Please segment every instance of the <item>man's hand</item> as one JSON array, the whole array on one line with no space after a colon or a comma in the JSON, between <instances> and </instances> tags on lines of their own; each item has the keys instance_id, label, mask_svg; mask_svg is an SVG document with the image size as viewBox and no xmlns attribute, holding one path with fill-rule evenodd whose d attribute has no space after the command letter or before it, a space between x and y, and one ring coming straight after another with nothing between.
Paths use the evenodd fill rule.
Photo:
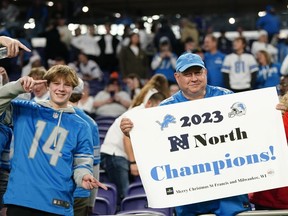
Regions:
<instances>
[{"instance_id":1,"label":"man's hand","mask_svg":"<svg viewBox=\"0 0 288 216\"><path fill-rule=\"evenodd\" d=\"M38 84L46 83L48 81L46 80L35 80L32 78L28 76L23 76L25 77L22 77L19 79L21 84L23 88L26 92L31 92L33 87L34 86Z\"/></svg>"},{"instance_id":2,"label":"man's hand","mask_svg":"<svg viewBox=\"0 0 288 216\"><path fill-rule=\"evenodd\" d=\"M9 37L3 36L1 36L0 39L0 44L1 44L6 47L7 47L7 57L14 57L18 55L20 49L23 49L28 52L30 52L32 51L23 44L17 40Z\"/></svg>"},{"instance_id":3,"label":"man's hand","mask_svg":"<svg viewBox=\"0 0 288 216\"><path fill-rule=\"evenodd\" d=\"M0 76L4 77L3 78L3 85L4 85L9 82L9 78L6 71L4 67L0 67Z\"/></svg>"},{"instance_id":4,"label":"man's hand","mask_svg":"<svg viewBox=\"0 0 288 216\"><path fill-rule=\"evenodd\" d=\"M123 133L127 136L129 137L130 136L129 134L133 127L133 125L132 121L128 118L122 118L120 124L120 128Z\"/></svg>"},{"instance_id":5,"label":"man's hand","mask_svg":"<svg viewBox=\"0 0 288 216\"><path fill-rule=\"evenodd\" d=\"M105 185L100 182L95 178L91 175L89 174L87 174L83 176L82 181L82 186L84 189L91 190L94 188L100 187L104 189L104 190L108 190L108 189Z\"/></svg>"}]
</instances>

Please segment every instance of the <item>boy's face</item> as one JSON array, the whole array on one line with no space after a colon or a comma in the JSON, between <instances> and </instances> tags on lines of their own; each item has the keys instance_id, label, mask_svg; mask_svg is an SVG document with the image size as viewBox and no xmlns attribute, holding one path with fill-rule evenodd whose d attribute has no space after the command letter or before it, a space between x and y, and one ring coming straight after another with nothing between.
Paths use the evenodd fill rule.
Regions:
<instances>
[{"instance_id":1,"label":"boy's face","mask_svg":"<svg viewBox=\"0 0 288 216\"><path fill-rule=\"evenodd\" d=\"M73 89L73 88L72 84L68 82L63 78L58 78L50 82L49 87L50 97L50 101L52 104L53 108L59 109L57 108L63 108L67 107L69 99L72 93Z\"/></svg>"}]
</instances>

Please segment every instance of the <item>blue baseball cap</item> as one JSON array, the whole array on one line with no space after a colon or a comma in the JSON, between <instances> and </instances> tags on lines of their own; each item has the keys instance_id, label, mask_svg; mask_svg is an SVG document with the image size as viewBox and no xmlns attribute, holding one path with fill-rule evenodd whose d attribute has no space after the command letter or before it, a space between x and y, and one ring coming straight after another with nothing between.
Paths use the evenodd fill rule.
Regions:
<instances>
[{"instance_id":1,"label":"blue baseball cap","mask_svg":"<svg viewBox=\"0 0 288 216\"><path fill-rule=\"evenodd\" d=\"M202 59L199 55L191 53L186 53L184 54L183 54L177 59L176 64L176 71L178 72L182 72L189 68L190 67L194 66L198 66L203 68L206 69L204 63Z\"/></svg>"}]
</instances>

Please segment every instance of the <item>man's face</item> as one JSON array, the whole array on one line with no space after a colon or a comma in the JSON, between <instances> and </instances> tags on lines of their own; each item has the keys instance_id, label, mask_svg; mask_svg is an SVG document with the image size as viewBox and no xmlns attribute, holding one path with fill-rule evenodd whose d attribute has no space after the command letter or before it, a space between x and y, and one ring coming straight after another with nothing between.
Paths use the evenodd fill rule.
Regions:
<instances>
[{"instance_id":1,"label":"man's face","mask_svg":"<svg viewBox=\"0 0 288 216\"><path fill-rule=\"evenodd\" d=\"M179 87L183 92L185 96L189 99L189 98L193 98L197 95L204 95L207 83L207 70L201 67L195 66L196 67L191 67L187 69L183 72L176 72L175 74L175 78L179 86Z\"/></svg>"},{"instance_id":2,"label":"man's face","mask_svg":"<svg viewBox=\"0 0 288 216\"><path fill-rule=\"evenodd\" d=\"M216 42L211 39L211 37L207 36L206 38L205 36L204 43L204 48L206 51L210 51L216 48Z\"/></svg>"},{"instance_id":3,"label":"man's face","mask_svg":"<svg viewBox=\"0 0 288 216\"><path fill-rule=\"evenodd\" d=\"M60 78L53 80L49 85L50 99L50 103L51 101L53 107L57 109L58 108L63 108L67 107L68 102L73 90L72 84L68 82L62 78Z\"/></svg>"}]
</instances>

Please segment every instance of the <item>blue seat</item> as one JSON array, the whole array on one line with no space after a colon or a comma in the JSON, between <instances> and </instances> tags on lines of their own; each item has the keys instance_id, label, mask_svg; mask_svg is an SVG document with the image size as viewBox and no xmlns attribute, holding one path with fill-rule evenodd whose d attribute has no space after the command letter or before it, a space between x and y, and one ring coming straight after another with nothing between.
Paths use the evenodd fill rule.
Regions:
<instances>
[{"instance_id":1,"label":"blue seat","mask_svg":"<svg viewBox=\"0 0 288 216\"><path fill-rule=\"evenodd\" d=\"M111 183L103 183L107 186L108 190L105 190L99 187L98 190L97 197L99 198L103 198L107 200L109 202L110 214L115 214L117 205L117 190L115 185ZM97 210L97 205L96 208Z\"/></svg>"},{"instance_id":2,"label":"blue seat","mask_svg":"<svg viewBox=\"0 0 288 216\"><path fill-rule=\"evenodd\" d=\"M150 210L162 213L167 216L172 216L173 214L173 208L149 208L147 198L145 194L138 194L140 195L128 196L126 197L122 200L121 205L121 212L129 211L142 210Z\"/></svg>"},{"instance_id":3,"label":"blue seat","mask_svg":"<svg viewBox=\"0 0 288 216\"><path fill-rule=\"evenodd\" d=\"M141 194L145 194L145 192L142 182L134 182L130 184L127 190L127 196L129 196Z\"/></svg>"},{"instance_id":4,"label":"blue seat","mask_svg":"<svg viewBox=\"0 0 288 216\"><path fill-rule=\"evenodd\" d=\"M110 215L115 213L112 213L110 205L111 205L109 201L105 198L101 197L96 197L94 206L92 212L93 213L88 216L105 215Z\"/></svg>"},{"instance_id":5,"label":"blue seat","mask_svg":"<svg viewBox=\"0 0 288 216\"><path fill-rule=\"evenodd\" d=\"M105 138L107 132L110 127L113 123L115 121L116 117L108 116L97 116L95 119L96 124L97 122L99 132L100 144L103 144L103 142Z\"/></svg>"}]
</instances>

